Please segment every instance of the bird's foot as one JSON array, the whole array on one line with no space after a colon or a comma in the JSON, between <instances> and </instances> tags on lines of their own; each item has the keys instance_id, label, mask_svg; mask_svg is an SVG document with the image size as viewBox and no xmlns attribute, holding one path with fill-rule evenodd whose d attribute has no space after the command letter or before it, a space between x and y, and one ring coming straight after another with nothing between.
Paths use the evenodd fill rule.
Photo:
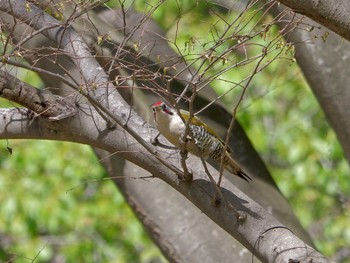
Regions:
<instances>
[{"instance_id":1,"label":"bird's foot","mask_svg":"<svg viewBox=\"0 0 350 263\"><path fill-rule=\"evenodd\" d=\"M185 170L183 174L180 178L182 180L186 182L192 182L193 180L193 176L192 172L191 172L187 170L189 169Z\"/></svg>"},{"instance_id":2,"label":"bird's foot","mask_svg":"<svg viewBox=\"0 0 350 263\"><path fill-rule=\"evenodd\" d=\"M236 218L239 223L241 224L246 220L247 216L245 213L237 212Z\"/></svg>"},{"instance_id":3,"label":"bird's foot","mask_svg":"<svg viewBox=\"0 0 350 263\"><path fill-rule=\"evenodd\" d=\"M216 207L218 207L221 203L221 198L216 194L212 197L211 201L212 205Z\"/></svg>"}]
</instances>

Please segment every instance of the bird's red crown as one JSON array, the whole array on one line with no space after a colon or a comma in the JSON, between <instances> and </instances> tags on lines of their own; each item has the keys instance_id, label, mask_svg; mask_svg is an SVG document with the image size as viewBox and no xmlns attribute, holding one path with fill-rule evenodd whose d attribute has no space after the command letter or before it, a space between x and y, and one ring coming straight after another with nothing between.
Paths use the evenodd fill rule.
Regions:
<instances>
[{"instance_id":1,"label":"bird's red crown","mask_svg":"<svg viewBox=\"0 0 350 263\"><path fill-rule=\"evenodd\" d=\"M151 105L155 107L160 106L165 103L161 101L159 101Z\"/></svg>"}]
</instances>

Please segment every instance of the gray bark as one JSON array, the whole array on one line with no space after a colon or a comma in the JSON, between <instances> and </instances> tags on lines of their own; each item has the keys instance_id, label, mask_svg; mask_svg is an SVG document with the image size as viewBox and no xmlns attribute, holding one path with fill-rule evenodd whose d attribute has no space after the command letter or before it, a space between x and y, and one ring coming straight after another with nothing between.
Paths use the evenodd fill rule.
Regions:
<instances>
[{"instance_id":1,"label":"gray bark","mask_svg":"<svg viewBox=\"0 0 350 263\"><path fill-rule=\"evenodd\" d=\"M232 262L234 258L240 262L249 262L254 256L243 246L234 239L211 220L190 202L176 191L160 180L156 179L135 180L131 179L113 179L116 184L154 241L161 249L166 258L173 262L205 262L209 263L214 261L219 262ZM104 159L103 164L106 168L110 176L123 174L126 178L129 176L149 176L149 173L137 166L118 157L104 158L110 154L102 151L97 151L99 158ZM260 262L255 257L254 262Z\"/></svg>"},{"instance_id":2,"label":"gray bark","mask_svg":"<svg viewBox=\"0 0 350 263\"><path fill-rule=\"evenodd\" d=\"M295 0L279 0L279 2L287 6L296 12L300 14L305 15L313 20L335 32L340 36L349 41L350 41L350 2L346 0L319 0L315 1Z\"/></svg>"}]
</instances>

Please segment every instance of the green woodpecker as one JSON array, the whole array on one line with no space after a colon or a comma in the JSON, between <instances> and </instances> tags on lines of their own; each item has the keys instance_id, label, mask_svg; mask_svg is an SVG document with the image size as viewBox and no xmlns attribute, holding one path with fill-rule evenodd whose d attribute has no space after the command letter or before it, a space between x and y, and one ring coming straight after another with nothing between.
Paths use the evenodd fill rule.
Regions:
<instances>
[{"instance_id":1,"label":"green woodpecker","mask_svg":"<svg viewBox=\"0 0 350 263\"><path fill-rule=\"evenodd\" d=\"M186 139L186 151L205 159L210 158L214 159L216 162L221 163L221 159L224 154L223 163L224 168L233 174L238 176L248 182L252 179L247 175L231 157L231 148L224 146L224 141L220 138L204 123L198 117L194 116L191 121L189 128L189 134ZM178 148L180 148L180 140L184 133L186 128L186 125L175 109L168 107L165 103L160 101L152 105L155 123L158 130L168 141ZM188 121L190 115L188 111L180 110L181 115L185 121Z\"/></svg>"}]
</instances>

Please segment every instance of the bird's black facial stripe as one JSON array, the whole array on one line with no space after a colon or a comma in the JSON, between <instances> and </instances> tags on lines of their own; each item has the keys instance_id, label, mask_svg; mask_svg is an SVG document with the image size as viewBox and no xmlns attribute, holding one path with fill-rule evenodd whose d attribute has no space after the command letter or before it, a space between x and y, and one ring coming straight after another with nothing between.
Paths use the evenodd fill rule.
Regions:
<instances>
[{"instance_id":1,"label":"bird's black facial stripe","mask_svg":"<svg viewBox=\"0 0 350 263\"><path fill-rule=\"evenodd\" d=\"M164 109L164 110L167 114L172 115L174 114L172 111L167 108Z\"/></svg>"},{"instance_id":2,"label":"bird's black facial stripe","mask_svg":"<svg viewBox=\"0 0 350 263\"><path fill-rule=\"evenodd\" d=\"M163 111L170 115L171 115L175 114L164 104L162 105L161 106Z\"/></svg>"}]
</instances>

